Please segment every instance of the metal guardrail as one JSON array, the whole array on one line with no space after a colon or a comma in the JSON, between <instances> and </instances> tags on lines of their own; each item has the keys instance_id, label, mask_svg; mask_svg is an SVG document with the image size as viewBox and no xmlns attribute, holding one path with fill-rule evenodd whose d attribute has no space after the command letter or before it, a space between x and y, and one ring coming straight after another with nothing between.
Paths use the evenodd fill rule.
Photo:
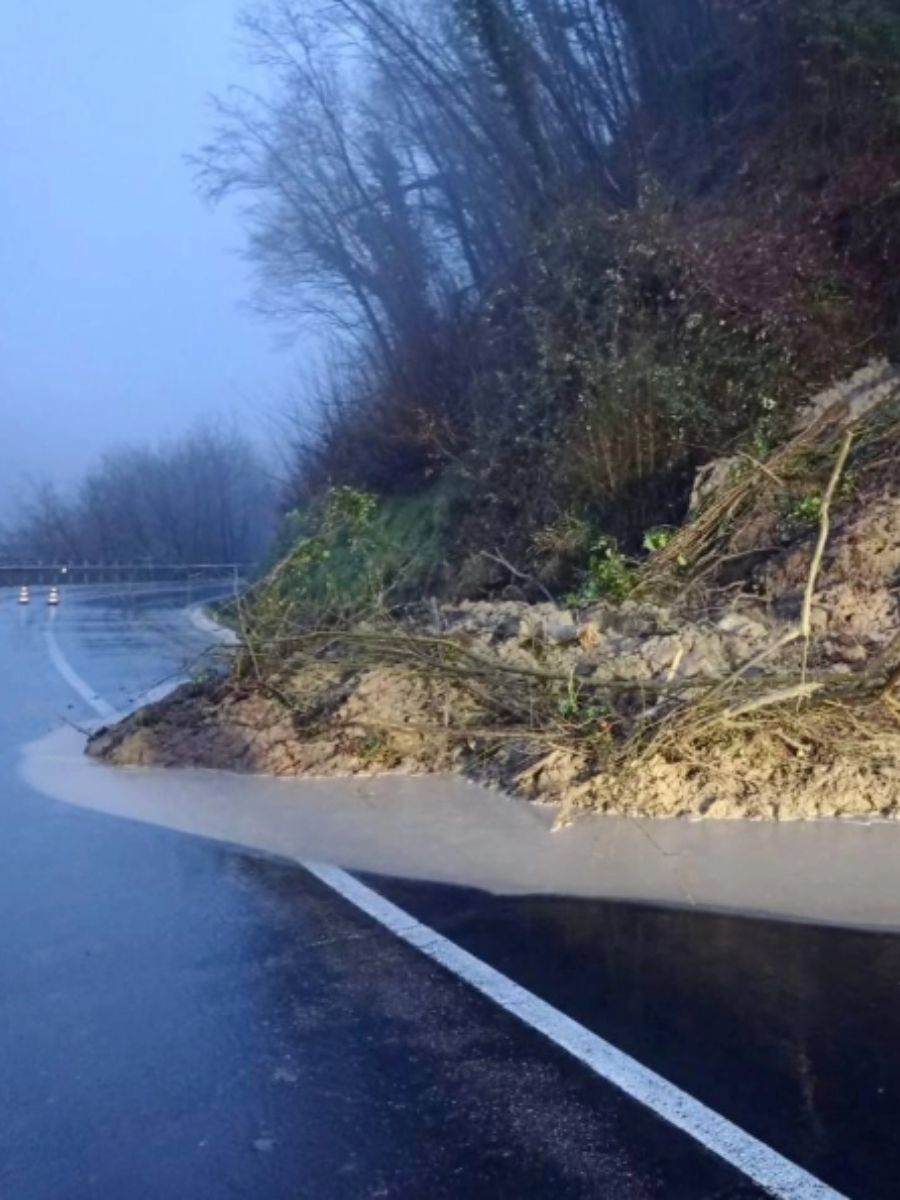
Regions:
<instances>
[{"instance_id":1,"label":"metal guardrail","mask_svg":"<svg viewBox=\"0 0 900 1200\"><path fill-rule=\"evenodd\" d=\"M51 563L33 562L8 562L0 562L0 585L11 587L115 582L122 583L155 582L159 583L197 581L228 578L237 584L250 565L245 563L199 563L173 564L148 562L116 563L58 562Z\"/></svg>"}]
</instances>

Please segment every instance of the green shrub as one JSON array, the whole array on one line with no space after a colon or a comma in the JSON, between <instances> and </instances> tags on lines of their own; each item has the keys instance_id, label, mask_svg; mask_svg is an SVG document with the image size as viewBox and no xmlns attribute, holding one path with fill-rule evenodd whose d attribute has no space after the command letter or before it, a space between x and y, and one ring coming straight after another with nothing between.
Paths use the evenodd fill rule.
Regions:
<instances>
[{"instance_id":1,"label":"green shrub","mask_svg":"<svg viewBox=\"0 0 900 1200\"><path fill-rule=\"evenodd\" d=\"M567 598L567 604L574 607L600 600L622 601L628 597L636 584L636 572L634 563L623 555L613 537L601 536L594 542L579 589Z\"/></svg>"},{"instance_id":2,"label":"green shrub","mask_svg":"<svg viewBox=\"0 0 900 1200\"><path fill-rule=\"evenodd\" d=\"M291 547L271 573L267 590L281 606L289 603L296 610L306 610L318 620L345 619L350 615L420 597L442 571L449 545L456 501L454 490L445 485L416 496L381 499L365 491L344 487L330 489L319 504L287 515L280 537L281 545L290 539Z\"/></svg>"},{"instance_id":3,"label":"green shrub","mask_svg":"<svg viewBox=\"0 0 900 1200\"><path fill-rule=\"evenodd\" d=\"M675 530L669 526L661 526L647 530L644 534L642 543L643 547L649 554L665 548L671 540Z\"/></svg>"}]
</instances>

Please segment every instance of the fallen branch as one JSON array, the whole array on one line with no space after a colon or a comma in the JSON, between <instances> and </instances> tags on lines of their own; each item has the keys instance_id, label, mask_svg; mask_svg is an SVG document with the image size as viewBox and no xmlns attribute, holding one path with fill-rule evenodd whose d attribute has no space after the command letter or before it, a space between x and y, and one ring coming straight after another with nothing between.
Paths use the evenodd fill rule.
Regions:
<instances>
[{"instance_id":1,"label":"fallen branch","mask_svg":"<svg viewBox=\"0 0 900 1200\"><path fill-rule=\"evenodd\" d=\"M538 588L549 602L555 604L555 598L543 584L533 576L518 569L512 564L495 548L494 552L481 551L481 556L500 565L510 572L513 576L531 584Z\"/></svg>"},{"instance_id":2,"label":"fallen branch","mask_svg":"<svg viewBox=\"0 0 900 1200\"><path fill-rule=\"evenodd\" d=\"M815 695L823 690L823 684L802 683L792 687L771 691L748 702L739 706L727 709L721 715L722 721L730 721L770 707L789 703L794 700L808 699Z\"/></svg>"},{"instance_id":3,"label":"fallen branch","mask_svg":"<svg viewBox=\"0 0 900 1200\"><path fill-rule=\"evenodd\" d=\"M830 532L830 511L834 496L848 457L854 436L854 431L850 428L844 435L822 502L819 517L819 531L805 590L800 625L800 635L804 640L804 650L802 670L802 679L805 680L807 672L809 647L812 631L812 609L815 592L824 553Z\"/></svg>"}]
</instances>

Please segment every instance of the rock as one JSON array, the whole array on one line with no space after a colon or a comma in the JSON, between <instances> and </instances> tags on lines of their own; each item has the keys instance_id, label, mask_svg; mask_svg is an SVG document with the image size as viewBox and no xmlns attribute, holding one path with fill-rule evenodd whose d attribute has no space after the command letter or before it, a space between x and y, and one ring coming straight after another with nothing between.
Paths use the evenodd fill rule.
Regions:
<instances>
[{"instance_id":1,"label":"rock","mask_svg":"<svg viewBox=\"0 0 900 1200\"><path fill-rule=\"evenodd\" d=\"M768 631L765 625L737 612L729 612L715 625L718 631L750 641L765 639L768 635Z\"/></svg>"},{"instance_id":2,"label":"rock","mask_svg":"<svg viewBox=\"0 0 900 1200\"><path fill-rule=\"evenodd\" d=\"M676 662L680 651L684 650L684 644L681 638L676 635L650 637L638 651L648 663L654 675L667 670Z\"/></svg>"},{"instance_id":3,"label":"rock","mask_svg":"<svg viewBox=\"0 0 900 1200\"><path fill-rule=\"evenodd\" d=\"M620 633L628 637L642 638L649 637L658 632L659 626L659 611L651 606L641 605L633 601L624 601L618 611L615 626Z\"/></svg>"},{"instance_id":4,"label":"rock","mask_svg":"<svg viewBox=\"0 0 900 1200\"><path fill-rule=\"evenodd\" d=\"M743 461L738 455L714 459L699 469L695 477L689 504L689 513L696 513L720 490L732 480Z\"/></svg>"},{"instance_id":5,"label":"rock","mask_svg":"<svg viewBox=\"0 0 900 1200\"><path fill-rule=\"evenodd\" d=\"M522 633L523 621L521 617L514 615L503 617L494 630L492 637L493 642L501 642L519 639Z\"/></svg>"},{"instance_id":6,"label":"rock","mask_svg":"<svg viewBox=\"0 0 900 1200\"><path fill-rule=\"evenodd\" d=\"M476 599L498 587L508 578L508 574L501 565L481 554L470 554L461 564L457 575L455 591L460 599Z\"/></svg>"},{"instance_id":7,"label":"rock","mask_svg":"<svg viewBox=\"0 0 900 1200\"><path fill-rule=\"evenodd\" d=\"M641 652L618 657L610 663L613 671L611 678L624 682L633 682L637 683L650 681L656 672L654 668Z\"/></svg>"},{"instance_id":8,"label":"rock","mask_svg":"<svg viewBox=\"0 0 900 1200\"><path fill-rule=\"evenodd\" d=\"M618 665L617 660L608 659L594 665L586 677L593 683L600 686L610 683L620 678L618 671ZM586 667L590 665L589 660L583 660ZM575 674L579 674L578 667Z\"/></svg>"},{"instance_id":9,"label":"rock","mask_svg":"<svg viewBox=\"0 0 900 1200\"><path fill-rule=\"evenodd\" d=\"M700 645L687 652L678 669L678 677L683 679L700 678L714 679L719 678L724 674L728 666L719 647L717 653L713 652L707 647Z\"/></svg>"},{"instance_id":10,"label":"rock","mask_svg":"<svg viewBox=\"0 0 900 1200\"><path fill-rule=\"evenodd\" d=\"M847 424L858 419L891 395L900 381L900 369L883 358L872 361L849 378L821 392L799 410L793 425L793 432L799 432L838 403L846 405L843 423Z\"/></svg>"},{"instance_id":11,"label":"rock","mask_svg":"<svg viewBox=\"0 0 900 1200\"><path fill-rule=\"evenodd\" d=\"M571 645L579 642L579 628L571 623L567 624L556 622L544 624L543 632L545 640L555 645Z\"/></svg>"},{"instance_id":12,"label":"rock","mask_svg":"<svg viewBox=\"0 0 900 1200\"><path fill-rule=\"evenodd\" d=\"M829 614L828 632L843 642L853 641L873 646L887 644L897 629L897 598L891 587L857 587L850 583L846 583L819 594Z\"/></svg>"},{"instance_id":13,"label":"rock","mask_svg":"<svg viewBox=\"0 0 900 1200\"><path fill-rule=\"evenodd\" d=\"M272 747L266 754L266 765L269 772L276 775L285 775L293 773L295 769L295 760L288 745L283 744Z\"/></svg>"}]
</instances>

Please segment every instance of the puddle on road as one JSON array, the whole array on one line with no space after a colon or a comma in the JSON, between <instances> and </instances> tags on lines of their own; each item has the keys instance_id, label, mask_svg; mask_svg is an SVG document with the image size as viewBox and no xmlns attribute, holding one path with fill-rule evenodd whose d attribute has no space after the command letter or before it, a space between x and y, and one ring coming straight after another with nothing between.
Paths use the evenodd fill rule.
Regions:
<instances>
[{"instance_id":1,"label":"puddle on road","mask_svg":"<svg viewBox=\"0 0 900 1200\"><path fill-rule=\"evenodd\" d=\"M418 880L469 886L500 894L551 894L660 902L683 907L769 914L804 920L900 929L900 888L897 884L897 863L900 858L900 822L867 825L836 821L789 824L633 820L591 816L553 833L553 810L515 800L456 778L388 778L340 780L284 780L196 770L119 770L84 758L82 736L66 728L24 748L23 776L40 792L75 805L299 860L327 860L351 869Z\"/></svg>"}]
</instances>

